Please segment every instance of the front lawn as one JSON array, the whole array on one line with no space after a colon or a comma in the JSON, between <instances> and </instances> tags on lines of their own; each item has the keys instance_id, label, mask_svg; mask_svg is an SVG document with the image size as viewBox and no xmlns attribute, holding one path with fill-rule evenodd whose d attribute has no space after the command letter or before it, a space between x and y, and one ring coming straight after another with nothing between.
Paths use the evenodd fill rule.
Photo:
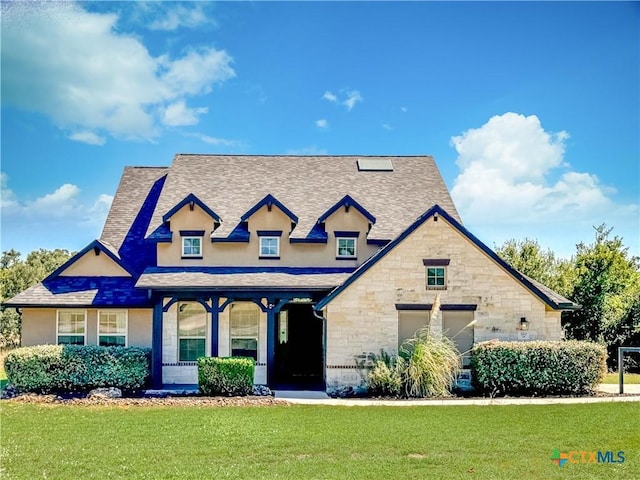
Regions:
<instances>
[{"instance_id":1,"label":"front lawn","mask_svg":"<svg viewBox=\"0 0 640 480\"><path fill-rule=\"evenodd\" d=\"M640 384L640 374L634 373L624 373L624 384ZM619 373L607 373L603 379L602 383L609 384L619 384Z\"/></svg>"},{"instance_id":2,"label":"front lawn","mask_svg":"<svg viewBox=\"0 0 640 480\"><path fill-rule=\"evenodd\" d=\"M640 479L640 406L636 402L558 405L415 407L344 407L322 406L208 407L197 406L101 407L58 405L39 405L2 402L2 478L41 479L219 479L223 478L344 479L541 479ZM561 467L549 460L554 449L562 451L624 451L625 462L617 464L567 464Z\"/></svg>"}]
</instances>

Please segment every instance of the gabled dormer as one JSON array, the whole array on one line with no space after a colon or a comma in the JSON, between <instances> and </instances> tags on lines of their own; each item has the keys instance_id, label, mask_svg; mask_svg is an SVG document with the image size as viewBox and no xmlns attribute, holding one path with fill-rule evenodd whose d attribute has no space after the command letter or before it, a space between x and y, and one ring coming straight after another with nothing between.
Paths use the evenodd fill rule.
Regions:
<instances>
[{"instance_id":1,"label":"gabled dormer","mask_svg":"<svg viewBox=\"0 0 640 480\"><path fill-rule=\"evenodd\" d=\"M357 261L360 252L366 245L367 235L372 226L376 222L376 218L365 208L349 195L345 195L322 215L319 218L315 230L316 234L323 231L328 243L333 242L335 247L335 260Z\"/></svg>"},{"instance_id":2,"label":"gabled dormer","mask_svg":"<svg viewBox=\"0 0 640 480\"><path fill-rule=\"evenodd\" d=\"M208 230L210 234L220 225L222 221L219 215L216 213L195 195L192 192L162 216L162 224L147 237L154 242L172 242L174 232L175 228L171 228L172 219L175 219L173 226L183 230L194 230L198 231L201 229Z\"/></svg>"},{"instance_id":3,"label":"gabled dormer","mask_svg":"<svg viewBox=\"0 0 640 480\"><path fill-rule=\"evenodd\" d=\"M208 242L209 237L214 230L219 227L222 221L220 216L194 194L190 193L162 216L162 224L148 237L152 242L178 244L180 245L164 247L173 253L169 257L182 260L203 259L205 247ZM179 242L175 242L177 236L181 238Z\"/></svg>"},{"instance_id":4,"label":"gabled dormer","mask_svg":"<svg viewBox=\"0 0 640 480\"><path fill-rule=\"evenodd\" d=\"M60 276L65 277L131 277L136 276L135 272L127 265L121 259L113 247L106 242L99 240L94 240L48 276L43 282L46 282Z\"/></svg>"}]
</instances>

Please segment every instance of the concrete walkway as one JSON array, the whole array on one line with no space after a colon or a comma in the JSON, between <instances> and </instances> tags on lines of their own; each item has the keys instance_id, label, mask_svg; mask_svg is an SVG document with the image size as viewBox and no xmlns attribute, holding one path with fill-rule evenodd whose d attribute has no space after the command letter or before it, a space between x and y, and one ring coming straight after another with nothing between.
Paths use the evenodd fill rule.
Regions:
<instances>
[{"instance_id":1,"label":"concrete walkway","mask_svg":"<svg viewBox=\"0 0 640 480\"><path fill-rule=\"evenodd\" d=\"M579 404L613 402L640 402L640 385L625 385L625 395L594 397L531 398L460 398L429 400L425 399L405 400L382 400L353 398L355 399L338 399L330 398L326 393L317 391L274 391L275 398L294 404L348 406L458 406L478 405L482 406L497 405L538 405L561 404ZM617 393L618 385L602 385L601 391L609 393ZM615 387L615 392L610 392L608 387Z\"/></svg>"}]
</instances>

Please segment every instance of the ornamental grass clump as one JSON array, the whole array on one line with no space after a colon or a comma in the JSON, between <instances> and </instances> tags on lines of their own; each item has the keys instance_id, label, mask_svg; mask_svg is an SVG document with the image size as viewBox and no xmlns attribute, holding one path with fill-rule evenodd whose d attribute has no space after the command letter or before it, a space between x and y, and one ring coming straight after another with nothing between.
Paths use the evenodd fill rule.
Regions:
<instances>
[{"instance_id":1,"label":"ornamental grass clump","mask_svg":"<svg viewBox=\"0 0 640 480\"><path fill-rule=\"evenodd\" d=\"M442 335L433 335L428 326L417 331L414 337L407 340L401 345L399 355L404 367L402 372L403 394L407 397L417 398L451 396L450 391L458 374L461 361L461 356L452 340Z\"/></svg>"},{"instance_id":2,"label":"ornamental grass clump","mask_svg":"<svg viewBox=\"0 0 640 480\"><path fill-rule=\"evenodd\" d=\"M446 337L432 334L428 326L417 331L414 337L407 340L401 345L399 355L390 355L382 350L380 356L373 356L373 367L369 372L366 382L369 394L375 396L391 396L413 398L436 397L451 396L450 391L458 374L461 361L461 356L452 341Z\"/></svg>"}]
</instances>

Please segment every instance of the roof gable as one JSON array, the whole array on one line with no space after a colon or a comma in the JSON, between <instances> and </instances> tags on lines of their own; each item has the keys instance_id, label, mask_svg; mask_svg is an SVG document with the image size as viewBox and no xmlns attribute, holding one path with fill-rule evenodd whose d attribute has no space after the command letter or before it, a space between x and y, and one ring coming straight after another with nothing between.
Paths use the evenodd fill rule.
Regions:
<instances>
[{"instance_id":1,"label":"roof gable","mask_svg":"<svg viewBox=\"0 0 640 480\"><path fill-rule=\"evenodd\" d=\"M423 224L430 218L440 216L464 237L472 243L508 273L512 277L548 306L555 310L562 310L580 308L580 306L554 292L543 285L518 272L445 211L442 207L436 205L428 210L396 238L363 263L347 280L314 306L315 311L321 310L337 296L346 289L374 265L388 254L407 237Z\"/></svg>"},{"instance_id":2,"label":"roof gable","mask_svg":"<svg viewBox=\"0 0 640 480\"><path fill-rule=\"evenodd\" d=\"M88 253L93 250L96 255L104 254L119 267L121 268L126 275L119 275L134 277L136 276L135 272L125 264L111 245L104 241L98 240L94 240L82 250L77 253L71 258L48 276L46 278L43 282L52 280L60 276L68 269L81 259ZM95 275L95 277L99 277L103 275Z\"/></svg>"},{"instance_id":3,"label":"roof gable","mask_svg":"<svg viewBox=\"0 0 640 480\"><path fill-rule=\"evenodd\" d=\"M345 195L344 197L332 206L332 207L319 217L318 222L323 223L333 214L340 208L343 207L347 210L351 207L355 208L359 212L372 224L376 224L376 218L361 205L356 201L349 195Z\"/></svg>"},{"instance_id":4,"label":"roof gable","mask_svg":"<svg viewBox=\"0 0 640 480\"><path fill-rule=\"evenodd\" d=\"M204 211L217 223L221 223L221 218L210 208L195 195L192 192L174 206L167 212L163 215L162 220L164 224L175 214L185 206L188 205L190 209L193 209L196 204Z\"/></svg>"},{"instance_id":5,"label":"roof gable","mask_svg":"<svg viewBox=\"0 0 640 480\"><path fill-rule=\"evenodd\" d=\"M241 216L241 221L244 222L248 221L250 217L263 207L267 205L269 212L274 205L279 209L288 217L289 217L292 223L297 224L298 222L298 217L286 207L271 194L267 194L264 198L257 203L249 210Z\"/></svg>"}]
</instances>

